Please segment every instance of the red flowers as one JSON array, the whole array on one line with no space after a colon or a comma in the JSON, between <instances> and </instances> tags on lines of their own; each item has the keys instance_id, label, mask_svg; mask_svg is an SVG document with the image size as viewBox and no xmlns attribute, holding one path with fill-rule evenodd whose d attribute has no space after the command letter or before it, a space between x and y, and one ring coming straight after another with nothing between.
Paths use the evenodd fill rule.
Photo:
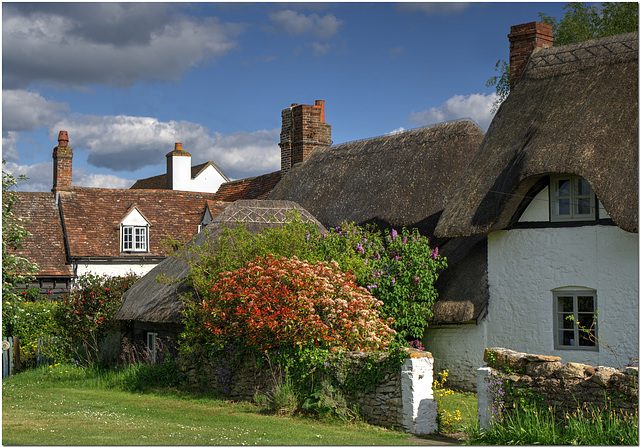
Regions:
<instances>
[{"instance_id":1,"label":"red flowers","mask_svg":"<svg viewBox=\"0 0 640 447\"><path fill-rule=\"evenodd\" d=\"M205 327L216 336L228 340L241 338L262 350L286 345L333 348L352 350L383 349L392 340L394 332L379 316L377 308L383 304L364 289L356 285L353 275L340 272L336 263L318 263L314 265L296 259L277 259L269 254L266 258L259 257L242 268L233 272L221 273L217 279L206 285L198 313Z\"/></svg>"}]
</instances>

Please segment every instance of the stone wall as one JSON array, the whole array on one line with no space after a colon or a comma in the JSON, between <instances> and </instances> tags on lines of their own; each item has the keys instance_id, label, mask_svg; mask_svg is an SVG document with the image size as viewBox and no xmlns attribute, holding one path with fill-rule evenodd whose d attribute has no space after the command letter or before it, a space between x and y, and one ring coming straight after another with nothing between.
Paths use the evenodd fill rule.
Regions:
<instances>
[{"instance_id":1,"label":"stone wall","mask_svg":"<svg viewBox=\"0 0 640 447\"><path fill-rule=\"evenodd\" d=\"M540 404L545 407L553 407L557 418L563 418L565 413L575 411L578 407L591 406L603 409L607 406L614 409L637 412L638 406L638 367L628 367L623 371L611 367L599 366L595 367L583 364L570 362L563 364L560 357L555 356L528 354L501 348L490 348L485 350L484 359L488 366L478 369L478 415L481 428L489 428L492 412L492 396L488 386L489 382L499 380L503 383L502 390L507 389L504 385L508 382L513 391L504 396L504 409L513 405L513 396L518 394L539 396Z\"/></svg>"},{"instance_id":2,"label":"stone wall","mask_svg":"<svg viewBox=\"0 0 640 447\"><path fill-rule=\"evenodd\" d=\"M407 349L407 358L399 371L387 373L372 391L358 393L354 396L346 396L348 403L357 405L364 419L371 424L387 427L400 428L415 434L428 434L437 431L437 405L433 395L433 358L431 353L414 349ZM252 401L257 394L265 394L273 391L275 384L284 378L277 367L271 368L263 363L262 368L254 362L247 362L236 367L220 362L197 367L187 359L181 361L182 368L187 374L192 385L220 391L231 400L242 401ZM348 353L346 359L359 361L367 357L367 353Z\"/></svg>"}]
</instances>

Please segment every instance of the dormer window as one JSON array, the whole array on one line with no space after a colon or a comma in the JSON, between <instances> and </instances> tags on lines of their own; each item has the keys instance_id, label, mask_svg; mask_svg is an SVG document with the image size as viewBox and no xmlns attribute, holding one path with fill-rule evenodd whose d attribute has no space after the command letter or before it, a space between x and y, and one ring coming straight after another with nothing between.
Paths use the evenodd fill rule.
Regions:
<instances>
[{"instance_id":1,"label":"dormer window","mask_svg":"<svg viewBox=\"0 0 640 447\"><path fill-rule=\"evenodd\" d=\"M126 253L137 252L149 252L149 229L150 225L146 218L141 214L137 207L133 206L121 221L120 226L121 251Z\"/></svg>"},{"instance_id":2,"label":"dormer window","mask_svg":"<svg viewBox=\"0 0 640 447\"><path fill-rule=\"evenodd\" d=\"M141 252L139 251L147 252L147 235L148 227L136 226L122 226L122 251L134 251Z\"/></svg>"},{"instance_id":3,"label":"dormer window","mask_svg":"<svg viewBox=\"0 0 640 447\"><path fill-rule=\"evenodd\" d=\"M588 181L582 177L569 175L562 176L552 176L550 185L551 189L550 193L551 217L551 221L588 220L595 220L595 210L596 204L595 195Z\"/></svg>"}]
</instances>

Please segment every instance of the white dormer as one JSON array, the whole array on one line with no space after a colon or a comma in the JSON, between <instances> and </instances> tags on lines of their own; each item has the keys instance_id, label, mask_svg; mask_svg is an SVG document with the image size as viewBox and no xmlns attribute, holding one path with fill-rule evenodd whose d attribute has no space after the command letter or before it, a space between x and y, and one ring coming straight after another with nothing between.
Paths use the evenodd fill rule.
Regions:
<instances>
[{"instance_id":1,"label":"white dormer","mask_svg":"<svg viewBox=\"0 0 640 447\"><path fill-rule=\"evenodd\" d=\"M193 173L191 163L191 155L182 149L182 143L175 143L175 149L166 155L167 159L167 189L198 192L204 192L215 193L221 184L229 181L225 174L212 162L205 163L197 172Z\"/></svg>"},{"instance_id":2,"label":"white dormer","mask_svg":"<svg viewBox=\"0 0 640 447\"><path fill-rule=\"evenodd\" d=\"M589 184L584 178L574 175L551 175L549 185L543 188L529 204L519 219L519 222L547 222L596 221L596 215L598 219L611 219L602 205L597 199Z\"/></svg>"},{"instance_id":3,"label":"white dormer","mask_svg":"<svg viewBox=\"0 0 640 447\"><path fill-rule=\"evenodd\" d=\"M134 205L120 222L120 242L121 252L126 253L144 253L149 252L149 231L150 223Z\"/></svg>"}]
</instances>

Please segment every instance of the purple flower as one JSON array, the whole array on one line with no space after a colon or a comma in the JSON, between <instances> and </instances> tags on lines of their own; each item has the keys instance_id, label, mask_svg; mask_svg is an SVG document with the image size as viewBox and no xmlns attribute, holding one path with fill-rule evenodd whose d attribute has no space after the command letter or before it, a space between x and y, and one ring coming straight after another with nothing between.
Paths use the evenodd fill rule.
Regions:
<instances>
[{"instance_id":1,"label":"purple flower","mask_svg":"<svg viewBox=\"0 0 640 447\"><path fill-rule=\"evenodd\" d=\"M438 247L436 247L432 253L432 258L435 259L438 255Z\"/></svg>"},{"instance_id":2,"label":"purple flower","mask_svg":"<svg viewBox=\"0 0 640 447\"><path fill-rule=\"evenodd\" d=\"M305 240L308 241L309 241L310 236L310 232L307 232L307 234Z\"/></svg>"},{"instance_id":3,"label":"purple flower","mask_svg":"<svg viewBox=\"0 0 640 447\"><path fill-rule=\"evenodd\" d=\"M356 251L362 254L366 253L365 252L365 251L361 244L357 242Z\"/></svg>"},{"instance_id":4,"label":"purple flower","mask_svg":"<svg viewBox=\"0 0 640 447\"><path fill-rule=\"evenodd\" d=\"M395 284L396 281L395 278L392 278L391 281L392 284Z\"/></svg>"},{"instance_id":5,"label":"purple flower","mask_svg":"<svg viewBox=\"0 0 640 447\"><path fill-rule=\"evenodd\" d=\"M391 239L392 241L395 240L395 239L398 235L397 231L394 229L392 229L391 232Z\"/></svg>"},{"instance_id":6,"label":"purple flower","mask_svg":"<svg viewBox=\"0 0 640 447\"><path fill-rule=\"evenodd\" d=\"M414 276L414 280L417 284L418 283L420 282L420 278L419 278L416 276Z\"/></svg>"},{"instance_id":7,"label":"purple flower","mask_svg":"<svg viewBox=\"0 0 640 447\"><path fill-rule=\"evenodd\" d=\"M403 245L407 243L407 237L403 237L402 242Z\"/></svg>"}]
</instances>

